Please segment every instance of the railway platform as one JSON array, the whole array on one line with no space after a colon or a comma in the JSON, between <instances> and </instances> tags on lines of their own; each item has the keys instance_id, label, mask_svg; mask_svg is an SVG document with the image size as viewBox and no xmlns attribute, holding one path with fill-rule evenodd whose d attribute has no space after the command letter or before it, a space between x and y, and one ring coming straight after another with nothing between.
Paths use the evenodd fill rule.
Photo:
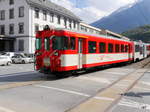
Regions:
<instances>
[{"instance_id":1,"label":"railway platform","mask_svg":"<svg viewBox=\"0 0 150 112\"><path fill-rule=\"evenodd\" d=\"M148 63L145 64L135 71L130 73L127 75L123 77L122 77L104 89L98 92L97 95L94 96L90 98L86 101L82 103L76 107L66 112L105 112L107 111L121 99L123 95L126 95L129 90L146 74L144 73L149 73L150 71L150 69L148 67L150 64Z\"/></svg>"}]
</instances>

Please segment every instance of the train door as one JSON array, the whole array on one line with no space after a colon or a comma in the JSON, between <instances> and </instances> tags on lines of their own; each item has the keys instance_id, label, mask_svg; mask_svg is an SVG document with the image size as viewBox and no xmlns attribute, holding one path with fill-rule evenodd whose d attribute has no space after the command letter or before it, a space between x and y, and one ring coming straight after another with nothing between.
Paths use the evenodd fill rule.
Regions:
<instances>
[{"instance_id":1,"label":"train door","mask_svg":"<svg viewBox=\"0 0 150 112\"><path fill-rule=\"evenodd\" d=\"M128 44L128 60L131 61L132 61L133 55L134 55L133 52L132 44Z\"/></svg>"},{"instance_id":2,"label":"train door","mask_svg":"<svg viewBox=\"0 0 150 112\"><path fill-rule=\"evenodd\" d=\"M145 59L146 55L146 47L144 43L143 48L143 56Z\"/></svg>"},{"instance_id":3,"label":"train door","mask_svg":"<svg viewBox=\"0 0 150 112\"><path fill-rule=\"evenodd\" d=\"M83 66L82 60L83 54L83 39L79 38L78 41L78 69L81 69Z\"/></svg>"}]
</instances>

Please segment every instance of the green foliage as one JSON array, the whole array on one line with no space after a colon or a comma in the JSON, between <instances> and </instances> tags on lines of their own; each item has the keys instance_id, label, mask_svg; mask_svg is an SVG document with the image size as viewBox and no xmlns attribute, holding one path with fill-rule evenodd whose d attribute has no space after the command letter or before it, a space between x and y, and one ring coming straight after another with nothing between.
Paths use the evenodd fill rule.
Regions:
<instances>
[{"instance_id":1,"label":"green foliage","mask_svg":"<svg viewBox=\"0 0 150 112\"><path fill-rule=\"evenodd\" d=\"M145 26L141 26L137 28L133 29L127 31L122 33L122 35L123 35L130 38L130 39L135 40L142 40L144 42L150 42L150 25L143 25Z\"/></svg>"}]
</instances>

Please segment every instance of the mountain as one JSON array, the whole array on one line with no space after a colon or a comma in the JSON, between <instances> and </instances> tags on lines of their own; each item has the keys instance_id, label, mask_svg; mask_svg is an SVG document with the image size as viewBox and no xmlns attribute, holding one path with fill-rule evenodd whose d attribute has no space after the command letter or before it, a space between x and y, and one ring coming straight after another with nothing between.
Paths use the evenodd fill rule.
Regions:
<instances>
[{"instance_id":1,"label":"mountain","mask_svg":"<svg viewBox=\"0 0 150 112\"><path fill-rule=\"evenodd\" d=\"M130 39L135 40L142 40L144 42L148 43L149 42L150 44L150 25L143 25L145 26L141 26L134 29L130 30L127 31L122 33L122 35L123 35L130 38Z\"/></svg>"},{"instance_id":2,"label":"mountain","mask_svg":"<svg viewBox=\"0 0 150 112\"><path fill-rule=\"evenodd\" d=\"M115 32L120 33L136 27L148 24L150 24L150 8L149 3L150 5L150 0L139 0L139 1L133 4L128 5L119 9L108 16L101 19L91 24L93 26L103 29L108 29Z\"/></svg>"}]
</instances>

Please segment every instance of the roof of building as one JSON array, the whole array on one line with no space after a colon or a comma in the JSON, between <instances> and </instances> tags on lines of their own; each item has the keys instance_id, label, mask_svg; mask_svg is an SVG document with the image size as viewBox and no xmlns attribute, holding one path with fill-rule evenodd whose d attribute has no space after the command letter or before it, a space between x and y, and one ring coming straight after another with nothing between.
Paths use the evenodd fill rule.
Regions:
<instances>
[{"instance_id":1,"label":"roof of building","mask_svg":"<svg viewBox=\"0 0 150 112\"><path fill-rule=\"evenodd\" d=\"M82 22L79 24L85 27L90 28L97 31L101 31L101 29L99 28L94 27L88 24Z\"/></svg>"},{"instance_id":2,"label":"roof of building","mask_svg":"<svg viewBox=\"0 0 150 112\"><path fill-rule=\"evenodd\" d=\"M81 21L82 20L73 13L67 9L54 3L53 3L49 0L26 0L28 4L43 8L44 8L53 12L55 12L66 17L68 17L72 19L77 21Z\"/></svg>"},{"instance_id":3,"label":"roof of building","mask_svg":"<svg viewBox=\"0 0 150 112\"><path fill-rule=\"evenodd\" d=\"M108 34L115 36L119 38L126 39L127 40L131 40L129 38L117 33L113 32L109 30L105 30L107 33Z\"/></svg>"}]
</instances>

